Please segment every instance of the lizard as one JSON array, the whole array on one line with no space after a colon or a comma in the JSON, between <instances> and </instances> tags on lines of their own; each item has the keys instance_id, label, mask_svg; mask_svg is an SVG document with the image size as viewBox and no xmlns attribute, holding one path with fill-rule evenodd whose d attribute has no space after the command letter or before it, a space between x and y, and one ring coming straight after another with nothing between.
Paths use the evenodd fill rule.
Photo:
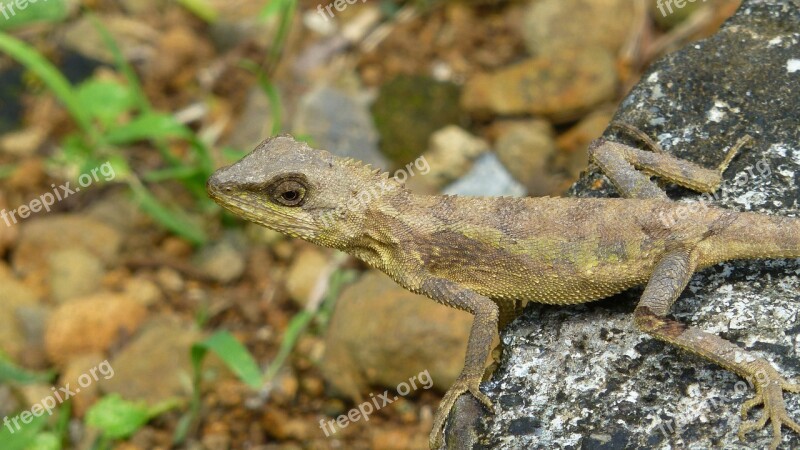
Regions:
<instances>
[{"instance_id":1,"label":"lizard","mask_svg":"<svg viewBox=\"0 0 800 450\"><path fill-rule=\"evenodd\" d=\"M772 449L779 447L783 425L800 434L800 426L787 413L782 392L800 393L800 385L787 381L767 360L720 337L672 319L668 313L696 271L732 259L800 258L800 219L734 211L716 207L689 208L668 198L651 176L703 193L717 191L729 164L741 148L755 141L746 135L730 147L719 166L713 170L668 154L639 130L621 124L651 148L645 150L607 139L598 139L589 146L590 161L603 172L623 197L619 198L529 197L473 197L414 194L387 173L353 159L339 157L283 134L266 140L235 164L218 169L206 182L209 196L226 209L243 218L293 237L346 252L388 275L403 288L474 315L463 370L439 402L429 439L431 448L441 447L445 422L458 396L469 393L493 413L492 401L479 388L495 334L519 314L525 302L564 305L592 302L644 284L644 290L632 316L635 326L643 332L737 373L754 385L755 395L742 405L739 438L772 422ZM763 413L758 420L747 420L750 409L763 404Z\"/></svg>"}]
</instances>

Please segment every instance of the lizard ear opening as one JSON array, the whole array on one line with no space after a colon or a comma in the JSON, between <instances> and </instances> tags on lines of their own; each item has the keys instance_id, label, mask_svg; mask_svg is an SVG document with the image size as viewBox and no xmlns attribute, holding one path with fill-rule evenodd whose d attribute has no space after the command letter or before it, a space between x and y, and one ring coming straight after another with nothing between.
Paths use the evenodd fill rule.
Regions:
<instances>
[{"instance_id":1,"label":"lizard ear opening","mask_svg":"<svg viewBox=\"0 0 800 450\"><path fill-rule=\"evenodd\" d=\"M270 197L274 203L284 206L291 207L297 207L302 206L306 198L308 190L303 180L293 177L291 178L284 178L273 183L270 187Z\"/></svg>"}]
</instances>

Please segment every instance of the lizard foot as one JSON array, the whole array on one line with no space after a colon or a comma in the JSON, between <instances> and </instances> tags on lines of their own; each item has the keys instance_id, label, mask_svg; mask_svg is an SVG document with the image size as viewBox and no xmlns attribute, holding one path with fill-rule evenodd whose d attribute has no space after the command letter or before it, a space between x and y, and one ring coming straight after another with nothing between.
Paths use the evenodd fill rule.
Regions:
<instances>
[{"instance_id":1,"label":"lizard foot","mask_svg":"<svg viewBox=\"0 0 800 450\"><path fill-rule=\"evenodd\" d=\"M783 391L796 393L800 392L800 385L787 382L771 367L758 373L756 380L756 393L755 397L745 402L742 407L741 414L743 421L738 434L740 440L745 441L745 435L751 431L760 430L770 421L773 429L773 438L770 444L770 450L776 450L782 439L781 426L784 425L800 434L800 425L788 416L783 398ZM751 421L746 421L749 412L754 406L763 405L764 412L760 419Z\"/></svg>"},{"instance_id":2,"label":"lizard foot","mask_svg":"<svg viewBox=\"0 0 800 450\"><path fill-rule=\"evenodd\" d=\"M491 400L479 390L479 385L481 380L480 376L476 377L459 377L453 385L448 390L441 401L439 406L434 416L433 426L429 439L429 444L431 449L436 449L440 448L442 444L443 428L451 409L460 395L469 392L493 413L494 409Z\"/></svg>"}]
</instances>

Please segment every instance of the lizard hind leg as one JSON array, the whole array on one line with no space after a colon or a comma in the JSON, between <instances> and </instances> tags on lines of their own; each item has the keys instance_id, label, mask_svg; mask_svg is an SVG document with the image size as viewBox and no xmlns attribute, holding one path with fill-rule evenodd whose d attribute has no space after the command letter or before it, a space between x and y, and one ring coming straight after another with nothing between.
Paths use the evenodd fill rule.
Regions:
<instances>
[{"instance_id":1,"label":"lizard hind leg","mask_svg":"<svg viewBox=\"0 0 800 450\"><path fill-rule=\"evenodd\" d=\"M630 125L614 121L611 126L621 129L643 141L652 151L642 150L612 141L597 140L589 148L590 157L608 177L624 197L633 198L654 198L667 199L666 194L654 183L649 179L652 174L681 186L700 192L714 192L720 187L723 173L735 155L746 145L752 144L753 140L749 135L739 139L716 169L709 169L671 155L663 151L660 146L641 131Z\"/></svg>"},{"instance_id":2,"label":"lizard hind leg","mask_svg":"<svg viewBox=\"0 0 800 450\"><path fill-rule=\"evenodd\" d=\"M683 324L667 317L670 308L680 295L697 266L697 251L678 249L666 255L657 265L634 313L635 324L641 330L656 338L723 366L748 380L756 389L755 397L744 404L741 411L742 419L746 420L749 410L758 405L764 405L761 420L743 422L739 430L739 438L743 440L746 433L763 428L770 420L774 436L769 447L774 450L781 443L781 430L782 424L800 434L800 426L788 416L783 398L783 391L800 393L800 385L789 383L777 372L769 362L717 336Z\"/></svg>"}]
</instances>

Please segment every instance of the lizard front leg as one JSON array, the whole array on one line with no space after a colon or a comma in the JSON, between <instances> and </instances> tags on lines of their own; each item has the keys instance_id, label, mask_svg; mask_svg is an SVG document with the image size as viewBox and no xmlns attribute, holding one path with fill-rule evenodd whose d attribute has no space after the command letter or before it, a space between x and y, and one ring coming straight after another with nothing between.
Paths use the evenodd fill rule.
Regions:
<instances>
[{"instance_id":1,"label":"lizard front leg","mask_svg":"<svg viewBox=\"0 0 800 450\"><path fill-rule=\"evenodd\" d=\"M744 404L741 411L742 419L746 420L750 409L758 405L763 405L763 414L759 421L744 422L739 429L739 438L743 440L746 433L763 428L768 421L772 421L773 437L770 448L775 450L781 442L781 426L785 425L800 434L800 426L788 416L783 398L783 391L800 392L800 385L787 382L772 366L768 361L742 349L736 345L717 336L680 323L667 317L669 309L684 289L697 265L697 252L689 249L677 249L667 254L657 265L647 285L634 314L636 326L641 330L657 338L714 362L735 372L749 381L755 386L756 396Z\"/></svg>"},{"instance_id":2,"label":"lizard front leg","mask_svg":"<svg viewBox=\"0 0 800 450\"><path fill-rule=\"evenodd\" d=\"M493 406L489 398L478 389L484 372L484 365L491 348L493 338L498 328L499 314L499 308L495 302L455 283L441 278L430 278L422 283L419 292L445 305L469 312L475 316L471 329L468 342L464 368L455 382L448 390L442 400L434 416L433 426L429 439L430 448L440 448L442 441L442 433L445 422L456 400L461 394L469 392L493 412Z\"/></svg>"}]
</instances>

